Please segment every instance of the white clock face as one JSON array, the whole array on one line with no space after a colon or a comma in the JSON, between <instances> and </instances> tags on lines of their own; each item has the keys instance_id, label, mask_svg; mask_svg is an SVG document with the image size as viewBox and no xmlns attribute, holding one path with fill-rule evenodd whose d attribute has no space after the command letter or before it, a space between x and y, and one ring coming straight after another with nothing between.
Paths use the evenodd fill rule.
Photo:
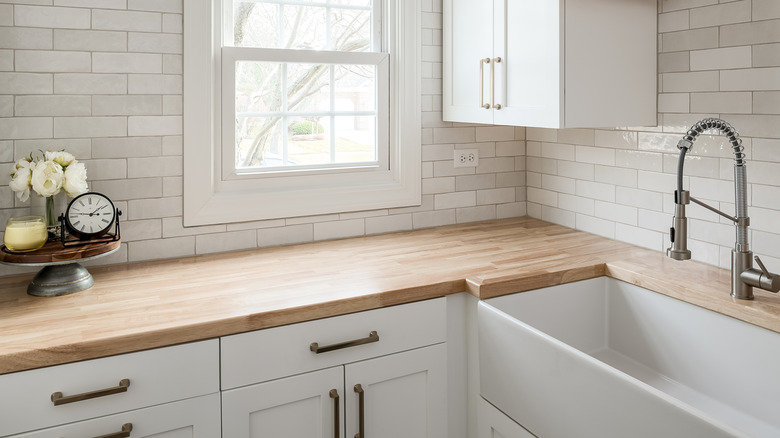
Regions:
<instances>
[{"instance_id":1,"label":"white clock face","mask_svg":"<svg viewBox=\"0 0 780 438\"><path fill-rule=\"evenodd\" d=\"M105 197L98 194L88 193L78 197L71 202L67 215L67 218L72 228L80 234L95 234L104 232L110 227L114 220L115 212L112 203Z\"/></svg>"}]
</instances>

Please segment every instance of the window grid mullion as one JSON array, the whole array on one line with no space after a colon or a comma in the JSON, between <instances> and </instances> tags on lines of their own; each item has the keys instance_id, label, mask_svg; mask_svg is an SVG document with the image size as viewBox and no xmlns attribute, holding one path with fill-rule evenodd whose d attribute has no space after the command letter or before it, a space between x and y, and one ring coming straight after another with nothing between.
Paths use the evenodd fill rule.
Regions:
<instances>
[{"instance_id":1,"label":"window grid mullion","mask_svg":"<svg viewBox=\"0 0 780 438\"><path fill-rule=\"evenodd\" d=\"M287 63L281 63L281 86L282 110L285 114L289 112L287 96L288 85L287 80L288 78ZM282 162L286 164L288 163L289 155L289 146L285 128L289 123L287 115L281 117L280 135L282 142Z\"/></svg>"},{"instance_id":2,"label":"window grid mullion","mask_svg":"<svg viewBox=\"0 0 780 438\"><path fill-rule=\"evenodd\" d=\"M330 132L329 136L330 140L330 162L332 163L336 162L336 149L335 136L336 116L330 116ZM330 93L329 100L330 111L335 113L335 65L331 64L329 70L330 79L329 77L329 89Z\"/></svg>"}]
</instances>

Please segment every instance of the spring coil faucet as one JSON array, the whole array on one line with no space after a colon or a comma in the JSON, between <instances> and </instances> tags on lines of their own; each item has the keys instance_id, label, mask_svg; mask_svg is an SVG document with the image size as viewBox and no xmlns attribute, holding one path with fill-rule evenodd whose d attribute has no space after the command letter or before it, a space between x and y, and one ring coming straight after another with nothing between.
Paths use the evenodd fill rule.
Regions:
<instances>
[{"instance_id":1,"label":"spring coil faucet","mask_svg":"<svg viewBox=\"0 0 780 438\"><path fill-rule=\"evenodd\" d=\"M717 118L706 118L693 125L679 142L677 146L680 151L677 176L677 188L675 192L675 211L672 228L670 230L671 247L667 249L668 256L676 260L687 260L691 258L691 252L687 247L687 226L686 207L691 201L734 222L736 226L736 240L732 255L731 271L732 285L731 296L738 299L750 300L754 298L753 288L757 287L775 293L780 291L780 275L770 273L758 257L749 249L747 229L751 221L747 215L747 181L744 148L737 132L729 123ZM736 216L731 216L691 196L689 191L683 190L683 169L685 156L699 135L709 129L714 129L727 137L733 149L735 157L734 172ZM760 270L753 268L753 259L759 265Z\"/></svg>"}]
</instances>

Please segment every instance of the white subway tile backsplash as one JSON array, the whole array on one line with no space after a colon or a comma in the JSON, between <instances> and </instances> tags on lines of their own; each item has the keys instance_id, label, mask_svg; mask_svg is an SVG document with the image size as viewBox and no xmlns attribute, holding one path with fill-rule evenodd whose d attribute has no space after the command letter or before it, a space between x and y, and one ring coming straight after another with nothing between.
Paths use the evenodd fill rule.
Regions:
<instances>
[{"instance_id":1,"label":"white subway tile backsplash","mask_svg":"<svg viewBox=\"0 0 780 438\"><path fill-rule=\"evenodd\" d=\"M254 230L245 230L241 231L224 232L216 234L203 234L195 236L195 254L203 254L216 253L256 248L257 246L257 232Z\"/></svg>"},{"instance_id":2,"label":"white subway tile backsplash","mask_svg":"<svg viewBox=\"0 0 780 438\"><path fill-rule=\"evenodd\" d=\"M182 116L130 116L127 122L128 136L153 136L178 135L182 134Z\"/></svg>"},{"instance_id":3,"label":"white subway tile backsplash","mask_svg":"<svg viewBox=\"0 0 780 438\"><path fill-rule=\"evenodd\" d=\"M0 96L0 118L12 117L14 114L14 96ZM13 146L11 144L9 149L13 150Z\"/></svg>"},{"instance_id":4,"label":"white subway tile backsplash","mask_svg":"<svg viewBox=\"0 0 780 438\"><path fill-rule=\"evenodd\" d=\"M0 26L13 26L13 5L0 5Z\"/></svg>"},{"instance_id":5,"label":"white subway tile backsplash","mask_svg":"<svg viewBox=\"0 0 780 438\"><path fill-rule=\"evenodd\" d=\"M52 29L41 29L21 27L0 27L0 48L15 49L38 49L47 50L52 49Z\"/></svg>"},{"instance_id":6,"label":"white subway tile backsplash","mask_svg":"<svg viewBox=\"0 0 780 438\"><path fill-rule=\"evenodd\" d=\"M728 24L747 22L751 21L751 0L740 0L711 6L692 9L690 11L690 24L692 28L713 27Z\"/></svg>"},{"instance_id":7,"label":"white subway tile backsplash","mask_svg":"<svg viewBox=\"0 0 780 438\"><path fill-rule=\"evenodd\" d=\"M90 28L90 11L87 9L54 7L46 6L36 6L16 5L14 8L14 26L26 27L58 28L81 29L86 29Z\"/></svg>"},{"instance_id":8,"label":"white subway tile backsplash","mask_svg":"<svg viewBox=\"0 0 780 438\"><path fill-rule=\"evenodd\" d=\"M754 69L726 70L721 72L720 81L720 86L722 91L750 91L755 90L759 91L766 90L780 90L780 68L758 68Z\"/></svg>"},{"instance_id":9,"label":"white subway tile backsplash","mask_svg":"<svg viewBox=\"0 0 780 438\"><path fill-rule=\"evenodd\" d=\"M400 214L366 218L365 221L365 231L366 235L388 233L412 230L413 226L412 213L408 213L406 214Z\"/></svg>"},{"instance_id":10,"label":"white subway tile backsplash","mask_svg":"<svg viewBox=\"0 0 780 438\"><path fill-rule=\"evenodd\" d=\"M92 97L92 110L94 115L139 115L162 114L162 100L161 96L155 95L96 95Z\"/></svg>"},{"instance_id":11,"label":"white subway tile backsplash","mask_svg":"<svg viewBox=\"0 0 780 438\"><path fill-rule=\"evenodd\" d=\"M496 205L485 205L481 206L461 208L456 209L456 219L458 223L482 221L489 220L493 220L497 218Z\"/></svg>"},{"instance_id":12,"label":"white subway tile backsplash","mask_svg":"<svg viewBox=\"0 0 780 438\"><path fill-rule=\"evenodd\" d=\"M128 0L127 8L133 10L155 11L181 13L182 11L182 0Z\"/></svg>"},{"instance_id":13,"label":"white subway tile backsplash","mask_svg":"<svg viewBox=\"0 0 780 438\"><path fill-rule=\"evenodd\" d=\"M97 9L92 9L92 28L99 30L115 30L139 32L161 32L162 28L162 14L150 12L126 11L121 11Z\"/></svg>"},{"instance_id":14,"label":"white subway tile backsplash","mask_svg":"<svg viewBox=\"0 0 780 438\"><path fill-rule=\"evenodd\" d=\"M15 96L14 114L18 117L37 116L89 116L92 112L91 96L77 95L26 95L24 96Z\"/></svg>"},{"instance_id":15,"label":"white subway tile backsplash","mask_svg":"<svg viewBox=\"0 0 780 438\"><path fill-rule=\"evenodd\" d=\"M666 93L677 92L695 92L720 91L720 75L718 71L702 71L699 72L662 73L662 92Z\"/></svg>"},{"instance_id":16,"label":"white subway tile backsplash","mask_svg":"<svg viewBox=\"0 0 780 438\"><path fill-rule=\"evenodd\" d=\"M765 44L752 46L753 51L752 52L753 67L757 67L780 66L780 44Z\"/></svg>"},{"instance_id":17,"label":"white subway tile backsplash","mask_svg":"<svg viewBox=\"0 0 780 438\"><path fill-rule=\"evenodd\" d=\"M661 34L661 46L663 52L675 52L689 50L694 50L714 48L718 47L718 28L704 28L702 29L686 30L682 31L665 33Z\"/></svg>"},{"instance_id":18,"label":"white subway tile backsplash","mask_svg":"<svg viewBox=\"0 0 780 438\"><path fill-rule=\"evenodd\" d=\"M0 72L0 94L7 95L11 95L18 94L22 95L31 94L51 94L53 87L53 78L52 74L40 73L27 73L5 72Z\"/></svg>"},{"instance_id":19,"label":"white subway tile backsplash","mask_svg":"<svg viewBox=\"0 0 780 438\"><path fill-rule=\"evenodd\" d=\"M19 140L20 139L28 139L53 138L53 120L49 117L20 117L18 118L0 118L0 131L5 139Z\"/></svg>"},{"instance_id":20,"label":"white subway tile backsplash","mask_svg":"<svg viewBox=\"0 0 780 438\"><path fill-rule=\"evenodd\" d=\"M85 51L92 52L122 52L127 50L127 32L122 32L91 30L75 30L55 29L53 32L53 49L58 50Z\"/></svg>"},{"instance_id":21,"label":"white subway tile backsplash","mask_svg":"<svg viewBox=\"0 0 780 438\"><path fill-rule=\"evenodd\" d=\"M750 23L746 23L722 26L718 28L720 32L720 46L722 47L769 43L780 42L780 20L771 20L755 21Z\"/></svg>"},{"instance_id":22,"label":"white subway tile backsplash","mask_svg":"<svg viewBox=\"0 0 780 438\"><path fill-rule=\"evenodd\" d=\"M15 51L15 70L19 72L90 72L91 57L89 52L59 51L22 50Z\"/></svg>"},{"instance_id":23,"label":"white subway tile backsplash","mask_svg":"<svg viewBox=\"0 0 780 438\"><path fill-rule=\"evenodd\" d=\"M128 243L128 261L131 262L169 258L195 256L195 237L189 236L187 237L182 237L163 239L137 241Z\"/></svg>"},{"instance_id":24,"label":"white subway tile backsplash","mask_svg":"<svg viewBox=\"0 0 780 438\"><path fill-rule=\"evenodd\" d=\"M664 33L689 29L690 12L687 8L679 11L658 14L658 33Z\"/></svg>"},{"instance_id":25,"label":"white subway tile backsplash","mask_svg":"<svg viewBox=\"0 0 780 438\"><path fill-rule=\"evenodd\" d=\"M128 52L153 52L157 53L182 54L182 34L171 34L131 32L128 36Z\"/></svg>"},{"instance_id":26,"label":"white subway tile backsplash","mask_svg":"<svg viewBox=\"0 0 780 438\"><path fill-rule=\"evenodd\" d=\"M750 46L741 46L737 47L733 47L704 50L695 50L690 52L690 68L692 71L701 70L714 70L731 69L750 68L752 65L752 51Z\"/></svg>"},{"instance_id":27,"label":"white subway tile backsplash","mask_svg":"<svg viewBox=\"0 0 780 438\"><path fill-rule=\"evenodd\" d=\"M257 230L257 239L258 247L267 247L283 245L299 244L314 241L313 224L300 224L274 228L265 228Z\"/></svg>"},{"instance_id":28,"label":"white subway tile backsplash","mask_svg":"<svg viewBox=\"0 0 780 438\"><path fill-rule=\"evenodd\" d=\"M14 51L10 50L0 49L0 71L13 71L14 67Z\"/></svg>"},{"instance_id":29,"label":"white subway tile backsplash","mask_svg":"<svg viewBox=\"0 0 780 438\"><path fill-rule=\"evenodd\" d=\"M61 138L105 137L122 137L128 135L128 130L127 119L124 117L54 117L54 136Z\"/></svg>"},{"instance_id":30,"label":"white subway tile backsplash","mask_svg":"<svg viewBox=\"0 0 780 438\"><path fill-rule=\"evenodd\" d=\"M81 73L58 73L54 75L54 94L83 94L87 95L104 94L126 94L128 89L127 82L127 75L123 74L103 74Z\"/></svg>"}]
</instances>

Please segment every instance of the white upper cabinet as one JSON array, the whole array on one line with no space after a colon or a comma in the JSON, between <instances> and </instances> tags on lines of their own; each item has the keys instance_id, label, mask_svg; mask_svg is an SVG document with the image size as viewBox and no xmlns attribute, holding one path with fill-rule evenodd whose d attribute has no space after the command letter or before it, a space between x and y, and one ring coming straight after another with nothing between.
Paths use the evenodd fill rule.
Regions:
<instances>
[{"instance_id":1,"label":"white upper cabinet","mask_svg":"<svg viewBox=\"0 0 780 438\"><path fill-rule=\"evenodd\" d=\"M489 2L466 0L444 0L443 67L443 115L445 121L554 128L585 127L656 126L657 1L653 0L496 0Z\"/></svg>"}]
</instances>

